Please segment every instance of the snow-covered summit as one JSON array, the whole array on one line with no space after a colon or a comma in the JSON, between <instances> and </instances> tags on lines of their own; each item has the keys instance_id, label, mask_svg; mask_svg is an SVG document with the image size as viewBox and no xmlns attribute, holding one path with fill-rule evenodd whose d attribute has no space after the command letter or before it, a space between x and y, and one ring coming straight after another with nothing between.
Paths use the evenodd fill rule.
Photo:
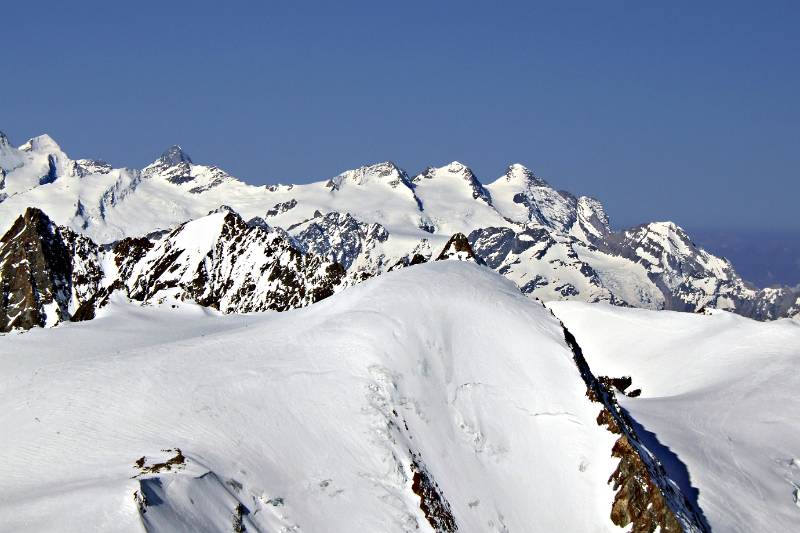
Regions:
<instances>
[{"instance_id":1,"label":"snow-covered summit","mask_svg":"<svg viewBox=\"0 0 800 533\"><path fill-rule=\"evenodd\" d=\"M491 197L470 168L464 164L458 161L454 161L449 164L442 167L429 167L422 173L413 178L413 182L422 188L426 186L425 180L446 180L457 179L465 182L468 189L475 200L479 199L491 205Z\"/></svg>"},{"instance_id":2,"label":"snow-covered summit","mask_svg":"<svg viewBox=\"0 0 800 533\"><path fill-rule=\"evenodd\" d=\"M786 289L758 291L746 285L727 262L695 247L685 232L673 224L660 223L615 233L609 226L609 218L599 200L558 190L521 164L511 164L500 178L484 186L467 165L457 161L440 167L431 167L412 178L391 161L367 165L312 183L263 187L248 185L214 165L197 164L177 145L142 170L117 168L95 160L69 158L48 135L31 139L22 150L0 143L0 227L7 228L30 206L40 207L52 220L101 244L157 232L167 232L222 205L229 205L246 220L261 220L271 228L283 228L293 239L313 225L307 236L316 242L297 243L310 249L324 250L328 258L344 258L360 279L383 273L399 264L409 264L416 255L430 260L456 232L467 236L479 256L525 287L529 294L545 299L560 298L609 301L640 307L692 310L719 306L759 318L775 318L797 312L797 291ZM382 228L380 239L368 238L363 229L372 225ZM333 221L347 220L347 226L361 235L349 237Z\"/></svg>"},{"instance_id":3,"label":"snow-covered summit","mask_svg":"<svg viewBox=\"0 0 800 533\"><path fill-rule=\"evenodd\" d=\"M519 163L515 163L508 166L504 175L500 179L505 179L507 182L512 183L519 187L530 187L534 186L543 187L549 187L546 181L539 177L530 169Z\"/></svg>"},{"instance_id":4,"label":"snow-covered summit","mask_svg":"<svg viewBox=\"0 0 800 533\"><path fill-rule=\"evenodd\" d=\"M50 154L59 153L63 153L61 148L57 142L48 134L43 134L32 138L18 148L19 150L27 152L34 152Z\"/></svg>"},{"instance_id":5,"label":"snow-covered summit","mask_svg":"<svg viewBox=\"0 0 800 533\"><path fill-rule=\"evenodd\" d=\"M363 186L375 183L384 183L392 187L404 186L408 188L411 187L409 179L406 173L392 162L385 162L363 166L353 170L346 171L339 175L332 178L328 181L328 186L332 189L338 191L344 185L348 183L359 186Z\"/></svg>"}]
</instances>

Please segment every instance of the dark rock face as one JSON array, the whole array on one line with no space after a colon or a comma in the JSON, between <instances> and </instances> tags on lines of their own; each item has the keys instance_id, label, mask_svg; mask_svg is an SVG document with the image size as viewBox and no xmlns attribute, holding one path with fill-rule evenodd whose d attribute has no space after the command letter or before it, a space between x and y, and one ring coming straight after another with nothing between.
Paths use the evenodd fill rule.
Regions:
<instances>
[{"instance_id":1,"label":"dark rock face","mask_svg":"<svg viewBox=\"0 0 800 533\"><path fill-rule=\"evenodd\" d=\"M102 249L85 236L57 226L40 210L30 207L0 241L0 332L53 325L66 320L79 321L93 319L97 309L104 306L114 291L120 291L136 301L151 302L166 298L190 299L223 312L281 311L307 305L332 295L346 275L340 264L300 251L282 230L273 230L265 225L248 225L230 208L214 211L221 222L218 233L207 250L193 250L197 243L184 239L184 231L192 222L184 224L166 236L126 238ZM105 273L102 267L104 257L115 264L115 272Z\"/></svg>"},{"instance_id":2,"label":"dark rock face","mask_svg":"<svg viewBox=\"0 0 800 533\"><path fill-rule=\"evenodd\" d=\"M75 319L73 315L84 316L89 312L84 305L93 301L101 286L104 274L100 265L101 249L89 239L66 228L57 227L40 209L28 208L23 216L19 217L0 242L0 331L5 332L15 329L27 329L38 326L54 325L62 321Z\"/></svg>"},{"instance_id":3,"label":"dark rock face","mask_svg":"<svg viewBox=\"0 0 800 533\"><path fill-rule=\"evenodd\" d=\"M249 312L269 310L282 311L310 304L331 295L344 275L344 269L339 265L299 251L279 233L270 233L258 226L250 226L236 213L229 211L224 213L219 231L208 250L195 251L188 249L184 237L193 222L186 223L145 252L142 258L134 264L122 268L129 296L136 300L147 302L168 296L193 300L201 305L215 308L223 312ZM144 247L140 244L128 242L125 246L141 255ZM120 258L120 263L125 265L125 258Z\"/></svg>"},{"instance_id":4,"label":"dark rock face","mask_svg":"<svg viewBox=\"0 0 800 533\"><path fill-rule=\"evenodd\" d=\"M572 351L574 360L587 387L586 395L592 401L602 405L597 420L598 425L604 425L611 432L620 436L611 451L612 456L621 459L609 480L616 492L610 515L612 522L621 527L631 526L631 533L652 533L657 530L666 533L692 532L697 533L710 533L710 529L700 509L688 499L678 486L667 474L658 457L643 444L629 415L618 404L613 388L626 389L630 384L630 378L595 378L575 337L562 323L565 341Z\"/></svg>"},{"instance_id":5,"label":"dark rock face","mask_svg":"<svg viewBox=\"0 0 800 533\"><path fill-rule=\"evenodd\" d=\"M267 211L265 216L268 218L284 213L296 207L297 203L296 199L291 199L291 200L279 203L278 203L272 208Z\"/></svg>"},{"instance_id":6,"label":"dark rock face","mask_svg":"<svg viewBox=\"0 0 800 533\"><path fill-rule=\"evenodd\" d=\"M370 224L361 222L348 213L331 212L313 220L304 230L297 235L297 241L310 253L321 256L340 264L348 270L362 253L367 253L379 243L385 242L389 235L387 231L382 225L374 223Z\"/></svg>"},{"instance_id":7,"label":"dark rock face","mask_svg":"<svg viewBox=\"0 0 800 533\"><path fill-rule=\"evenodd\" d=\"M403 257L394 265L387 270L392 271L407 267L425 263L429 260L421 254L417 253L413 253Z\"/></svg>"},{"instance_id":8,"label":"dark rock face","mask_svg":"<svg viewBox=\"0 0 800 533\"><path fill-rule=\"evenodd\" d=\"M483 265L487 264L481 258L476 255L467 237L462 233L455 233L448 241L442 251L436 259L437 261L444 260L456 260L469 261Z\"/></svg>"},{"instance_id":9,"label":"dark rock face","mask_svg":"<svg viewBox=\"0 0 800 533\"><path fill-rule=\"evenodd\" d=\"M431 527L438 533L452 533L459 530L449 504L419 458L414 456L410 466L413 473L412 484L412 490L420 499L420 508Z\"/></svg>"},{"instance_id":10,"label":"dark rock face","mask_svg":"<svg viewBox=\"0 0 800 533\"><path fill-rule=\"evenodd\" d=\"M160 156L160 160L166 165L174 166L183 163L193 164L191 158L185 153L181 147L177 145L174 145L168 149Z\"/></svg>"},{"instance_id":11,"label":"dark rock face","mask_svg":"<svg viewBox=\"0 0 800 533\"><path fill-rule=\"evenodd\" d=\"M0 241L0 332L7 332L13 329L24 329L58 323L69 318L69 305L72 282L72 264L69 250L58 227L39 209L29 207L23 216L19 217Z\"/></svg>"}]
</instances>

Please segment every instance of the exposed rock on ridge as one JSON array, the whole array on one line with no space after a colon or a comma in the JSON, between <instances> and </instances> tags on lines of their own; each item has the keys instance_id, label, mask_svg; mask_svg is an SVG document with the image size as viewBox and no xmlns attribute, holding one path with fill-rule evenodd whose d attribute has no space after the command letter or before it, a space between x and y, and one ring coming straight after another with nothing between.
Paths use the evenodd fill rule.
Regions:
<instances>
[{"instance_id":1,"label":"exposed rock on ridge","mask_svg":"<svg viewBox=\"0 0 800 533\"><path fill-rule=\"evenodd\" d=\"M331 295L346 275L343 266L297 249L283 232L245 223L239 215L227 208L181 226L162 238L127 238L103 249L87 238L55 224L39 209L29 207L0 241L0 332L50 326L69 320L78 321L93 318L97 309L105 305L111 293L119 290L132 299L147 303L158 303L169 299L190 300L226 313L272 310L281 311L307 305Z\"/></svg>"}]
</instances>

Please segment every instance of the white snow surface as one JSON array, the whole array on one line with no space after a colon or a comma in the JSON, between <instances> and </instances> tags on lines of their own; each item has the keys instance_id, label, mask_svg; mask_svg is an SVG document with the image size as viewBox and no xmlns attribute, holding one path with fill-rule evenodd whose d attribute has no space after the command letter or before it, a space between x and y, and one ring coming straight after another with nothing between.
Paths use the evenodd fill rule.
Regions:
<instances>
[{"instance_id":1,"label":"white snow surface","mask_svg":"<svg viewBox=\"0 0 800 533\"><path fill-rule=\"evenodd\" d=\"M548 305L575 336L594 374L618 377L629 374L633 382L631 389L641 388L643 394L637 398L620 397L620 404L684 464L694 488L699 492L698 501L714 532L797 531L800 523L797 492L800 482L800 323L791 319L758 322L723 311L713 311L708 315L620 308L602 304L586 304L579 302L552 302Z\"/></svg>"},{"instance_id":2,"label":"white snow surface","mask_svg":"<svg viewBox=\"0 0 800 533\"><path fill-rule=\"evenodd\" d=\"M607 481L616 464L609 454L616 437L595 423L599 405L590 403L559 324L542 305L523 296L513 284L482 266L448 260L395 271L367 281L310 307L289 312L223 316L191 304L139 307L117 297L94 320L0 338L0 448L0 531L230 531L235 507L240 503L249 511L242 518L249 531L431 531L412 489L411 453L432 478L451 507L460 531L618 532L609 517L613 492ZM185 468L139 476L133 462L145 455L147 465L167 459L177 446L187 458ZM136 493L149 495L142 519L133 498Z\"/></svg>"}]
</instances>

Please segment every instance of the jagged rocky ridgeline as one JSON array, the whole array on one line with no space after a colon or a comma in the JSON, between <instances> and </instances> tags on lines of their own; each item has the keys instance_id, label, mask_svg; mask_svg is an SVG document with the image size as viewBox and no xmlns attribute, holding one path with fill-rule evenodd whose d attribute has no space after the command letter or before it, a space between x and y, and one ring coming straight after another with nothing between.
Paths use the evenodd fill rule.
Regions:
<instances>
[{"instance_id":1,"label":"jagged rocky ridgeline","mask_svg":"<svg viewBox=\"0 0 800 533\"><path fill-rule=\"evenodd\" d=\"M484 186L469 168L457 162L411 176L390 162L362 167L316 183L262 187L247 185L217 167L197 164L177 145L142 170L115 168L101 161L69 158L49 136L35 137L16 149L0 134L0 227L10 227L28 206L37 206L59 225L94 242L104 250L111 246L131 247L142 236L167 232L226 204L255 226L280 236L299 253L344 266L343 286L438 256L455 233L464 235L476 259L515 282L525 294L544 300L571 299L653 309L688 311L719 308L761 320L800 315L800 295L795 288L756 289L744 281L728 261L699 249L682 229L670 222L656 222L617 232L612 230L602 204L594 199L557 190L524 166L514 163L495 181ZM196 287L182 294L232 310L241 304L249 287L259 285L260 275L254 269L247 282L237 280L235 301L226 300L222 282L205 292ZM152 298L150 274L137 270L143 277L132 290L143 298ZM214 252L218 254L242 252L235 246ZM243 275L243 262L237 268L229 275ZM260 295L246 309L259 308ZM135 270L125 258L125 268ZM248 241L251 250L259 244Z\"/></svg>"},{"instance_id":2,"label":"jagged rocky ridgeline","mask_svg":"<svg viewBox=\"0 0 800 533\"><path fill-rule=\"evenodd\" d=\"M29 207L0 241L0 331L53 325L66 320L78 321L93 318L97 309L104 306L113 292L118 291L132 300L148 303L187 299L226 312L281 311L307 305L331 295L346 274L341 265L298 250L285 235L262 224L247 224L237 213L223 209L182 225L160 238L127 238L107 246L101 246L65 227L57 226L39 209Z\"/></svg>"}]
</instances>

